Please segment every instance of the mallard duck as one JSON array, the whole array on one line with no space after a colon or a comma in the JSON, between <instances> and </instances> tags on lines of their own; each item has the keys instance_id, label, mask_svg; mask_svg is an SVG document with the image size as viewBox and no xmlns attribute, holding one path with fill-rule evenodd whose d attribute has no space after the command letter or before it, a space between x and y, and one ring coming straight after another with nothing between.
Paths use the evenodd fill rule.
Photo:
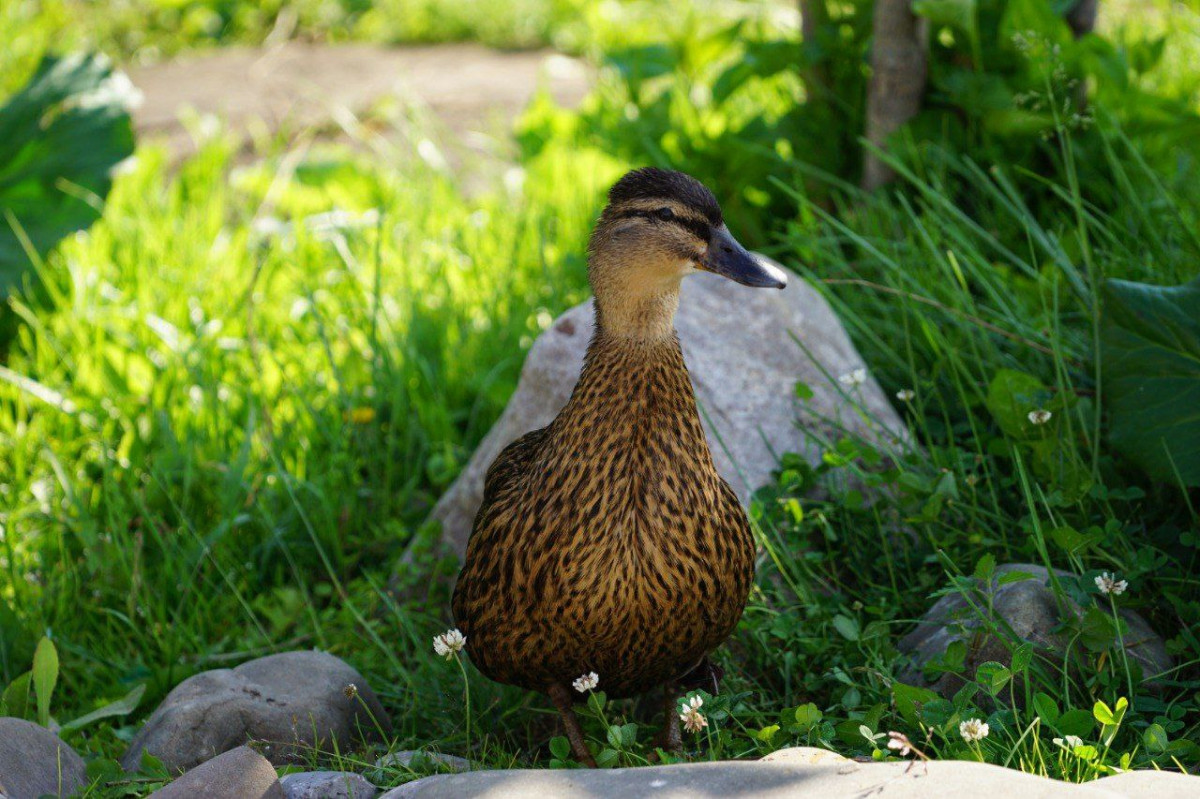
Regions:
<instances>
[{"instance_id":1,"label":"mallard duck","mask_svg":"<svg viewBox=\"0 0 1200 799\"><path fill-rule=\"evenodd\" d=\"M574 680L594 671L608 697L627 697L664 686L666 722L661 740L668 749L681 749L676 691L687 674L706 673L706 656L726 640L742 614L753 577L755 547L748 519L733 490L716 472L698 413L693 388L673 324L682 278L699 271L713 272L750 287L784 288L785 273L746 251L729 233L714 195L697 180L676 171L645 167L626 174L613 187L589 242L588 275L595 297L595 328L580 377L568 402L552 423L509 444L491 466L453 598L453 614L473 664L490 679L547 693L560 713L577 760L594 767L571 704L586 697L571 690Z\"/></svg>"}]
</instances>

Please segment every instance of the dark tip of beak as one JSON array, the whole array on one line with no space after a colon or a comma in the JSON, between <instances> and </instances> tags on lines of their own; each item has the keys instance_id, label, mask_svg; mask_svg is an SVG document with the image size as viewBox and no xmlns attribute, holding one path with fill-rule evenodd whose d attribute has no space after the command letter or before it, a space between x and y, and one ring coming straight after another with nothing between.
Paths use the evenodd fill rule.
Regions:
<instances>
[{"instance_id":1,"label":"dark tip of beak","mask_svg":"<svg viewBox=\"0 0 1200 799\"><path fill-rule=\"evenodd\" d=\"M787 274L769 259L749 252L735 240L726 228L723 226L714 232L703 267L707 270L749 287L784 289L787 284Z\"/></svg>"}]
</instances>

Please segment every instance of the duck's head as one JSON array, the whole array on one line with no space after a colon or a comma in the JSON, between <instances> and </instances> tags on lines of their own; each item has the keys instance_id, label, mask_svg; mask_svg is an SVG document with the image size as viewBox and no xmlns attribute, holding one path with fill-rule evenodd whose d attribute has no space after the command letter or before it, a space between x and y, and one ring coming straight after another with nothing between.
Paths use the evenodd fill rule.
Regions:
<instances>
[{"instance_id":1,"label":"duck's head","mask_svg":"<svg viewBox=\"0 0 1200 799\"><path fill-rule=\"evenodd\" d=\"M601 325L611 332L663 334L664 314L667 333L676 306L680 281L688 275L706 270L746 286L761 288L785 288L786 274L763 259L756 258L734 239L724 222L720 207L712 193L700 181L680 172L648 167L629 172L610 189L607 204L590 239L589 250L589 276L595 295Z\"/></svg>"}]
</instances>

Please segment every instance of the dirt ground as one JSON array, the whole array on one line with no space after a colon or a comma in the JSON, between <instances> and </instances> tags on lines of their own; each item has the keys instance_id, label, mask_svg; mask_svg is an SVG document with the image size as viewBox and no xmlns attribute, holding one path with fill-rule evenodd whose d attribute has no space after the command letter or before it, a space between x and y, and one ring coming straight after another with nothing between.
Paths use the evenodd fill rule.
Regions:
<instances>
[{"instance_id":1,"label":"dirt ground","mask_svg":"<svg viewBox=\"0 0 1200 799\"><path fill-rule=\"evenodd\" d=\"M195 141L182 120L192 113L217 116L236 134L249 138L251 130L297 130L344 126L349 119L389 97L428 112L441 132L457 140L450 149L482 133L502 132L542 86L562 105L575 105L582 99L590 83L588 70L580 61L550 52L501 52L470 43L392 48L365 44L323 45L290 42L266 48L231 47L147 67L130 67L127 74L145 96L134 117L140 136L166 140L175 158L182 158L195 149Z\"/></svg>"}]
</instances>

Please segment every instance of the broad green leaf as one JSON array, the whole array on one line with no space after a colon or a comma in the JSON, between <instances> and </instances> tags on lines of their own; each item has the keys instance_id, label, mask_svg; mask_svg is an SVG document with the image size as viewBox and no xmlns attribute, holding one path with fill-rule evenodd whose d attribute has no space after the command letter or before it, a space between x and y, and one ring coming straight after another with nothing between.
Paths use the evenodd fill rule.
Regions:
<instances>
[{"instance_id":1,"label":"broad green leaf","mask_svg":"<svg viewBox=\"0 0 1200 799\"><path fill-rule=\"evenodd\" d=\"M1066 551L1073 554L1081 552L1098 541L1098 537L1086 535L1069 526L1060 526L1049 531L1049 537L1060 547Z\"/></svg>"},{"instance_id":2,"label":"broad green leaf","mask_svg":"<svg viewBox=\"0 0 1200 799\"><path fill-rule=\"evenodd\" d=\"M42 726L48 726L50 717L49 708L54 689L57 682L59 666L57 651L52 641L47 637L43 637L38 644L34 656L32 674L34 689L37 701L38 721Z\"/></svg>"},{"instance_id":3,"label":"broad green leaf","mask_svg":"<svg viewBox=\"0 0 1200 799\"><path fill-rule=\"evenodd\" d=\"M1164 728L1159 723L1152 723L1143 733L1142 740L1148 752L1153 755L1161 754L1165 752L1169 744L1169 738Z\"/></svg>"},{"instance_id":4,"label":"broad green leaf","mask_svg":"<svg viewBox=\"0 0 1200 799\"><path fill-rule=\"evenodd\" d=\"M619 752L611 748L606 747L598 754L594 758L599 767L605 768L615 764L619 757Z\"/></svg>"},{"instance_id":5,"label":"broad green leaf","mask_svg":"<svg viewBox=\"0 0 1200 799\"><path fill-rule=\"evenodd\" d=\"M623 748L623 743L622 730L620 725L610 725L607 731L607 743L613 748L619 750Z\"/></svg>"},{"instance_id":6,"label":"broad green leaf","mask_svg":"<svg viewBox=\"0 0 1200 799\"><path fill-rule=\"evenodd\" d=\"M125 696L120 699L62 725L63 730L77 729L102 719L111 717L127 715L135 710L146 690L145 684L136 687Z\"/></svg>"},{"instance_id":7,"label":"broad green leaf","mask_svg":"<svg viewBox=\"0 0 1200 799\"><path fill-rule=\"evenodd\" d=\"M0 301L18 287L32 264L16 228L21 230L38 255L44 254L65 236L88 226L100 215L100 203L110 190L112 168L132 154L134 141L128 107L136 92L122 73L114 72L104 56L74 55L58 59L46 56L28 84L0 107Z\"/></svg>"},{"instance_id":8,"label":"broad green leaf","mask_svg":"<svg viewBox=\"0 0 1200 799\"><path fill-rule=\"evenodd\" d=\"M975 567L973 576L982 581L989 581L995 571L996 565L996 558L990 553L986 553L980 558Z\"/></svg>"},{"instance_id":9,"label":"broad green leaf","mask_svg":"<svg viewBox=\"0 0 1200 799\"><path fill-rule=\"evenodd\" d=\"M833 622L835 629L845 638L850 641L854 641L858 640L860 633L857 621L847 616L839 614L834 617Z\"/></svg>"},{"instance_id":10,"label":"broad green leaf","mask_svg":"<svg viewBox=\"0 0 1200 799\"><path fill-rule=\"evenodd\" d=\"M926 704L939 698L936 693L928 689L897 682L892 685L893 696L897 710L903 719L911 726L916 726L920 709Z\"/></svg>"},{"instance_id":11,"label":"broad green leaf","mask_svg":"<svg viewBox=\"0 0 1200 799\"><path fill-rule=\"evenodd\" d=\"M823 717L822 711L813 703L808 703L796 708L795 715L796 722L800 727L800 732L806 732L821 721Z\"/></svg>"},{"instance_id":12,"label":"broad green leaf","mask_svg":"<svg viewBox=\"0 0 1200 799\"><path fill-rule=\"evenodd\" d=\"M955 705L947 700L939 698L924 705L920 714L922 722L931 727L939 728L946 724L957 712Z\"/></svg>"},{"instance_id":13,"label":"broad green leaf","mask_svg":"<svg viewBox=\"0 0 1200 799\"><path fill-rule=\"evenodd\" d=\"M591 711L598 716L602 714L606 703L606 695L604 691L594 691L589 695L588 702L588 706Z\"/></svg>"},{"instance_id":14,"label":"broad green leaf","mask_svg":"<svg viewBox=\"0 0 1200 799\"><path fill-rule=\"evenodd\" d=\"M571 756L571 748L569 740L564 736L556 736L550 740L549 746L551 753L555 758L565 761Z\"/></svg>"},{"instance_id":15,"label":"broad green leaf","mask_svg":"<svg viewBox=\"0 0 1200 799\"><path fill-rule=\"evenodd\" d=\"M1111 415L1110 438L1115 447L1157 480L1200 487L1200 280L1176 287L1161 287L1112 279L1106 283L1102 338L1103 375L1108 409Z\"/></svg>"},{"instance_id":16,"label":"broad green leaf","mask_svg":"<svg viewBox=\"0 0 1200 799\"><path fill-rule=\"evenodd\" d=\"M994 661L989 661L982 664L977 668L975 678L977 683L986 691L994 697L1007 685L1013 673L1002 664Z\"/></svg>"},{"instance_id":17,"label":"broad green leaf","mask_svg":"<svg viewBox=\"0 0 1200 799\"><path fill-rule=\"evenodd\" d=\"M1036 692L1033 698L1033 706L1036 713L1042 721L1054 727L1059 717L1059 709L1057 704L1052 697L1042 692Z\"/></svg>"},{"instance_id":18,"label":"broad green leaf","mask_svg":"<svg viewBox=\"0 0 1200 799\"><path fill-rule=\"evenodd\" d=\"M32 676L32 672L25 672L16 678L8 685L0 699L0 716L7 716L22 719L28 719L28 700Z\"/></svg>"},{"instance_id":19,"label":"broad green leaf","mask_svg":"<svg viewBox=\"0 0 1200 799\"><path fill-rule=\"evenodd\" d=\"M1093 715L1096 720L1104 725L1113 725L1117 723L1116 717L1112 709L1106 703L1101 700L1097 700L1093 709Z\"/></svg>"},{"instance_id":20,"label":"broad green leaf","mask_svg":"<svg viewBox=\"0 0 1200 799\"><path fill-rule=\"evenodd\" d=\"M1073 735L1083 738L1088 737L1094 728L1094 722L1092 714L1083 709L1073 709L1065 712L1060 716L1056 725L1058 731L1064 735Z\"/></svg>"},{"instance_id":21,"label":"broad green leaf","mask_svg":"<svg viewBox=\"0 0 1200 799\"><path fill-rule=\"evenodd\" d=\"M1009 369L1001 369L994 376L989 386L985 403L990 413L1004 433L1011 438L1024 439L1039 437L1040 428L1050 425L1036 426L1028 419L1030 412L1044 408L1050 398L1049 392L1039 379L1027 373Z\"/></svg>"},{"instance_id":22,"label":"broad green leaf","mask_svg":"<svg viewBox=\"0 0 1200 799\"><path fill-rule=\"evenodd\" d=\"M1099 652L1109 649L1116 643L1120 631L1117 626L1118 622L1114 619L1112 615L1096 607L1090 607L1084 614L1080 624L1080 640L1090 651Z\"/></svg>"}]
</instances>

